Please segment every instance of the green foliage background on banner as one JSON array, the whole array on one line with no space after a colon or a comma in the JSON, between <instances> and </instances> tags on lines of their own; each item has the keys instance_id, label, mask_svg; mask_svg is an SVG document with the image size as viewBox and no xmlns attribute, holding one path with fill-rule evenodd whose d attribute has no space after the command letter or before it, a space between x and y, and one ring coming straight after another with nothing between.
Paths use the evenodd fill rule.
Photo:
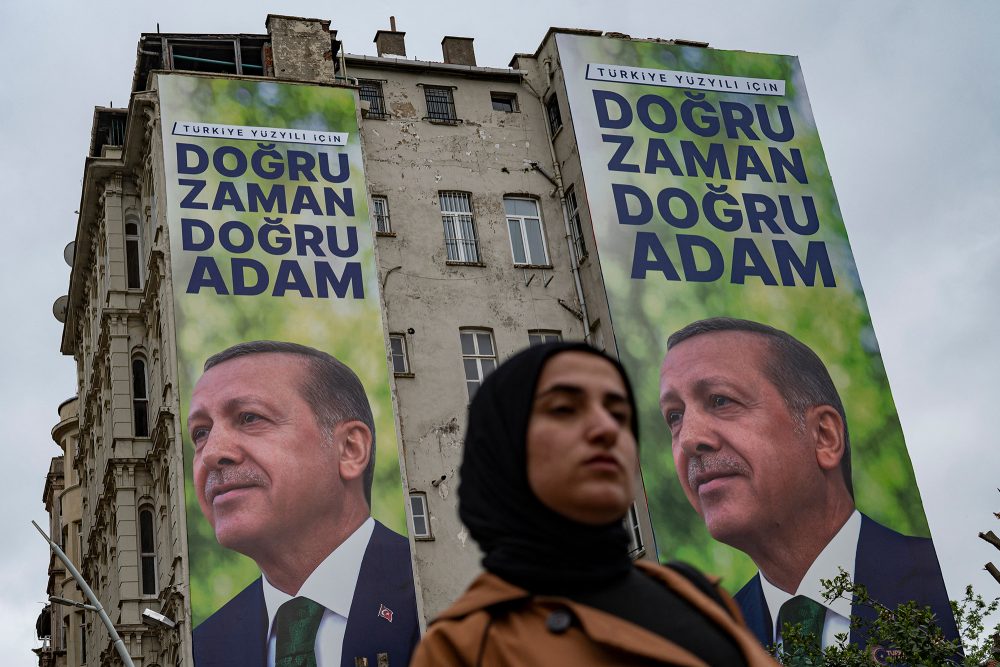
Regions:
<instances>
[{"instance_id":1,"label":"green foliage background on banner","mask_svg":"<svg viewBox=\"0 0 1000 667\"><path fill-rule=\"evenodd\" d=\"M163 128L171 250L171 273L174 283L180 403L183 433L192 615L194 627L260 575L256 564L248 558L219 546L199 507L192 481L193 448L185 428L191 392L206 358L240 341L262 340L292 341L326 351L352 368L360 378L371 402L376 430L376 463L372 497L372 515L397 533L408 534L374 256L354 97L351 89L221 78L162 75L158 77ZM296 151L347 151L352 176L333 188L353 190L354 216L288 215L220 210L181 210L178 205L187 189L178 188L174 141L196 144L210 151L221 146L236 146L249 158L261 146L257 141L171 136L173 121L341 132L349 133L348 146L337 148L288 143ZM280 217L287 227L299 224L357 228L358 253L348 260L362 263L364 298L306 298L292 291L282 296L221 296L206 288L195 294L184 293L196 254L212 256L221 268L234 256L216 244L207 251L195 253L182 250L178 226L180 217L200 218L217 230L225 221L238 220L255 229L266 217ZM270 255L256 247L242 256L261 262L273 277L281 260L295 259L308 278L317 256ZM239 181L254 180L266 185L283 184L290 193L303 181L290 182L287 171L282 178L264 181L250 171ZM220 179L211 169L196 178L207 179L206 191L214 192ZM329 263L339 270L347 260L327 257ZM340 248L347 244L340 236Z\"/></svg>"},{"instance_id":2,"label":"green foliage background on banner","mask_svg":"<svg viewBox=\"0 0 1000 667\"><path fill-rule=\"evenodd\" d=\"M825 362L844 402L849 424L857 505L864 513L904 534L930 536L926 520L869 314L797 60L791 57L562 34L557 40L597 243L620 359L629 372L639 399L643 480L661 560L682 559L721 576L729 591L738 590L757 570L744 554L713 540L682 492L673 464L670 436L659 410L659 370L669 334L693 321L717 315L760 321L786 331L810 346ZM821 227L815 235L751 233L745 227L736 234L721 231L701 218L693 228L678 230L655 215L646 225L619 225L611 183L638 186L654 199L663 187L682 188L700 203L710 183L741 200L743 193L813 197ZM625 130L600 128L592 90L612 91L627 98L634 110L640 95L652 94L666 99L676 110L695 93L716 106L721 99L767 107L774 119L776 104L788 105L796 135L789 141L730 139L724 131L708 139L690 132L681 122L668 134L647 129L636 117ZM711 143L721 143L732 156L740 144L752 144L765 156L768 146L800 150L809 182L767 183L753 175L745 180L642 172L646 154L643 149L651 138L664 138L680 162L679 141L691 141L704 150ZM776 276L772 239L788 240L801 258L809 241L824 241L836 279L836 287L824 287L817 276L815 286L767 286L757 277L748 277L745 284L730 283L729 264L735 235L752 238ZM724 276L713 282L679 282L650 271L642 281L631 277L636 232L655 232L678 270L676 235L695 234L711 241L728 261ZM787 82L784 97L705 91L586 79L587 63L618 65L730 76L776 79ZM601 140L606 133L633 136L635 147L628 160L641 166L639 174L611 170L608 166L617 146Z\"/></svg>"}]
</instances>

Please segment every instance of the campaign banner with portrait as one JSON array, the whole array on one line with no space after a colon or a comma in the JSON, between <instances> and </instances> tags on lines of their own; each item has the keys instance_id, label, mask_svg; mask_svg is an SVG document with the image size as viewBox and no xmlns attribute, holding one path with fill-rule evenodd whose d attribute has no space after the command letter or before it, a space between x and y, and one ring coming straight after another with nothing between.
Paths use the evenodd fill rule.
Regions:
<instances>
[{"instance_id":1,"label":"campaign banner with portrait","mask_svg":"<svg viewBox=\"0 0 1000 667\"><path fill-rule=\"evenodd\" d=\"M555 37L582 168L582 189L593 224L618 355L633 379L641 411L641 467L659 558L685 560L722 577L725 586L739 597L748 621L764 598L759 589L747 592L762 562L778 568L782 526L797 519L779 504L797 503L792 456L776 447L774 434L757 434L747 420L765 403L755 387L738 386L752 374L764 377L775 391L774 371L754 365L758 350L739 347L751 333L686 338L673 349L690 353L663 366L668 336L695 322L719 317L753 321L786 333L817 354L841 397L849 431L832 428L839 440L849 440L854 498L863 518L850 523L843 564L860 582L871 557L863 551L870 532L886 529L899 548L893 558L920 560L941 580L930 539L906 540L903 536L931 537L863 292L797 58L605 37L559 34ZM812 424L790 406L797 400L779 392L800 432ZM928 599L901 586L894 599ZM714 359L690 356L699 346ZM766 480L770 468L782 468L774 481ZM741 507L726 506L726 498L739 498ZM716 320L708 327L742 326ZM712 351L709 339L724 343ZM933 605L945 593L940 584Z\"/></svg>"},{"instance_id":2,"label":"campaign banner with portrait","mask_svg":"<svg viewBox=\"0 0 1000 667\"><path fill-rule=\"evenodd\" d=\"M179 402L181 413L194 656L197 666L254 664L283 651L280 601L308 597L321 604L316 648L320 664L334 664L330 655L364 656L374 665L382 654L404 665L418 633L405 506L356 104L356 90L346 87L168 74L158 76L170 252L169 272L174 298Z\"/></svg>"}]
</instances>

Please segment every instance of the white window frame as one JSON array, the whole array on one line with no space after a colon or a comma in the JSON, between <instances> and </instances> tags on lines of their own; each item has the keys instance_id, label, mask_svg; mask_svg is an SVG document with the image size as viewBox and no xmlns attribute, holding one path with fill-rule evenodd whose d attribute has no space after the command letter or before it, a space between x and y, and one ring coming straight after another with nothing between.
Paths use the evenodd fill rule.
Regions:
<instances>
[{"instance_id":1,"label":"white window frame","mask_svg":"<svg viewBox=\"0 0 1000 667\"><path fill-rule=\"evenodd\" d=\"M529 346L539 345L551 342L557 342L562 340L562 335L560 331L556 330L535 329L537 330L528 330Z\"/></svg>"},{"instance_id":2,"label":"white window frame","mask_svg":"<svg viewBox=\"0 0 1000 667\"><path fill-rule=\"evenodd\" d=\"M410 491L409 497L411 512L413 532L414 540L429 541L434 539L431 527L430 515L427 500L427 496L425 492ZM423 525L423 530L419 529L421 521Z\"/></svg>"},{"instance_id":3,"label":"white window frame","mask_svg":"<svg viewBox=\"0 0 1000 667\"><path fill-rule=\"evenodd\" d=\"M478 236L476 231L471 196L468 192L446 191L438 192L445 240L447 261L455 263L472 264L480 264L480 259Z\"/></svg>"},{"instance_id":4,"label":"white window frame","mask_svg":"<svg viewBox=\"0 0 1000 667\"><path fill-rule=\"evenodd\" d=\"M371 195L372 206L371 213L372 220L377 234L392 234L391 222L388 201L387 197L383 195Z\"/></svg>"},{"instance_id":5,"label":"white window frame","mask_svg":"<svg viewBox=\"0 0 1000 667\"><path fill-rule=\"evenodd\" d=\"M412 372L409 365L407 343L405 334L397 333L389 333L389 359L394 375L399 376L411 376ZM394 343L399 343L395 347Z\"/></svg>"},{"instance_id":6,"label":"white window frame","mask_svg":"<svg viewBox=\"0 0 1000 667\"><path fill-rule=\"evenodd\" d=\"M470 401L487 375L495 370L497 363L496 346L492 331L488 329L470 328L460 330L460 340L466 385ZM489 351L484 350L483 341L488 341Z\"/></svg>"},{"instance_id":7,"label":"white window frame","mask_svg":"<svg viewBox=\"0 0 1000 667\"><path fill-rule=\"evenodd\" d=\"M529 197L513 196L505 196L503 200L513 261L516 266L550 266L544 225L542 219L538 200ZM507 213L507 202L528 202L535 208L535 215L522 215ZM541 246L541 258L533 255L529 243L528 226L536 223Z\"/></svg>"},{"instance_id":8,"label":"white window frame","mask_svg":"<svg viewBox=\"0 0 1000 667\"><path fill-rule=\"evenodd\" d=\"M519 107L517 94L515 93L504 91L491 91L490 94L492 110L499 113L515 113L519 112ZM495 100L503 100L509 102L511 107L511 110L502 109L498 109L494 106Z\"/></svg>"},{"instance_id":9,"label":"white window frame","mask_svg":"<svg viewBox=\"0 0 1000 667\"><path fill-rule=\"evenodd\" d=\"M566 191L567 213L569 218L572 241L576 252L576 258L577 262L582 262L588 255L588 250L584 239L578 201L574 188L571 186Z\"/></svg>"}]
</instances>

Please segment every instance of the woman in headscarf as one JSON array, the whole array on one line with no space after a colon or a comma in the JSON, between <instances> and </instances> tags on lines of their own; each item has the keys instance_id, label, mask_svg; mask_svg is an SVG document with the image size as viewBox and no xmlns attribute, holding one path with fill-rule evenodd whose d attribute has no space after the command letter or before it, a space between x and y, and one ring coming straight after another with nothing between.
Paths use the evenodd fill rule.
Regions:
<instances>
[{"instance_id":1,"label":"woman in headscarf","mask_svg":"<svg viewBox=\"0 0 1000 667\"><path fill-rule=\"evenodd\" d=\"M687 573L645 562L633 563L627 553L628 540L622 521L632 503L637 472L637 411L631 388L620 363L584 343L554 343L528 348L501 365L479 388L470 407L459 491L459 515L484 553L484 570L463 596L432 623L411 664L415 667L481 666L698 665L776 665L742 624L733 602L695 571Z\"/></svg>"}]
</instances>

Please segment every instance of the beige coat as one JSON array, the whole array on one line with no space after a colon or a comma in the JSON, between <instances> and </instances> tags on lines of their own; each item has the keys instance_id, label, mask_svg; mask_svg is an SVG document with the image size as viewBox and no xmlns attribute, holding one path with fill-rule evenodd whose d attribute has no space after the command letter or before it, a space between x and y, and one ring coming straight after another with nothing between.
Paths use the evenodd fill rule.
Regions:
<instances>
[{"instance_id":1,"label":"beige coat","mask_svg":"<svg viewBox=\"0 0 1000 667\"><path fill-rule=\"evenodd\" d=\"M463 596L432 623L414 655L410 667L588 667L594 665L634 666L671 665L706 667L706 663L680 646L623 619L561 597L532 596L527 592L492 574L484 573L477 578ZM778 665L745 627L732 599L724 597L736 619L682 575L668 568L638 561L643 572L659 581L699 610L733 638L751 667ZM524 600L508 613L498 613L491 624L490 606Z\"/></svg>"}]
</instances>

